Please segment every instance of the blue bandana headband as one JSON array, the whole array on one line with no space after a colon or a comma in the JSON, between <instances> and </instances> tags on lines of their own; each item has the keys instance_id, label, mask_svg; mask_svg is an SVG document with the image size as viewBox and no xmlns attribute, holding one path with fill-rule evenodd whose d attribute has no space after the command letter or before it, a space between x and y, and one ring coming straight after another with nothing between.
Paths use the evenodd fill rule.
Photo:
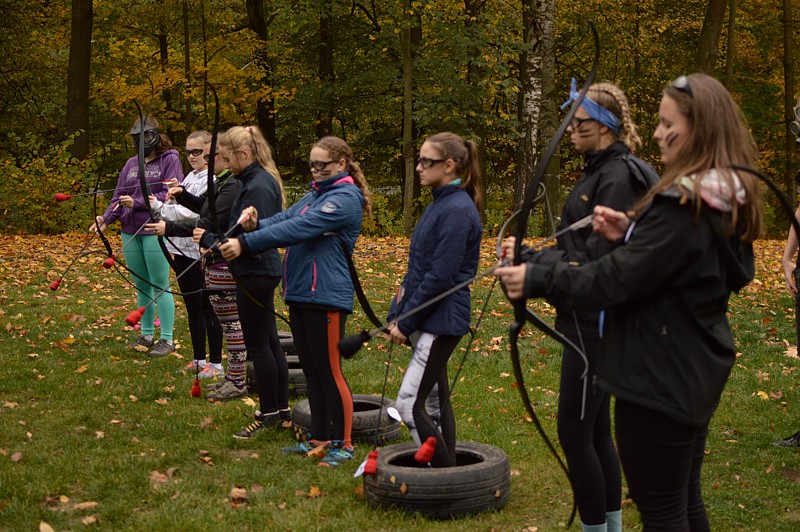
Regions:
<instances>
[{"instance_id":1,"label":"blue bandana headband","mask_svg":"<svg viewBox=\"0 0 800 532\"><path fill-rule=\"evenodd\" d=\"M587 113L589 117L612 130L618 136L622 133L618 117L608 110L591 99L587 95L584 99L581 105ZM561 105L562 110L576 101L580 94L578 90L575 78L572 78L570 91L568 100Z\"/></svg>"}]
</instances>

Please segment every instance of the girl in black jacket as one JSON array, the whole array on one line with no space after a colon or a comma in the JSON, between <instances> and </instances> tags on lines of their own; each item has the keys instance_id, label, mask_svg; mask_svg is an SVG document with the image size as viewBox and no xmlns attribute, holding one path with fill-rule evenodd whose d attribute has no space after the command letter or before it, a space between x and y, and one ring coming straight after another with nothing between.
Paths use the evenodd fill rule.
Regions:
<instances>
[{"instance_id":1,"label":"girl in black jacket","mask_svg":"<svg viewBox=\"0 0 800 532\"><path fill-rule=\"evenodd\" d=\"M549 265L529 264L498 269L497 275L504 281L510 298L544 296L558 307L595 311L606 309L597 362L597 384L616 397L615 422L618 449L631 494L637 504L645 530L696 531L710 530L700 490L700 475L708 426L737 353L726 315L730 293L742 288L754 275L752 243L761 230L761 202L756 178L748 172L731 170L731 165L752 165L756 158L755 146L739 110L727 90L713 78L702 73L680 77L664 89L655 135L667 170L638 206L632 224L625 213L597 206L592 229L607 238L624 243L596 261L577 266L561 262Z\"/></svg>"},{"instance_id":2,"label":"girl in black jacket","mask_svg":"<svg viewBox=\"0 0 800 532\"><path fill-rule=\"evenodd\" d=\"M592 384L595 373L599 335L599 313L595 311L578 311L558 306L555 326L585 352L589 365L586 387L582 378L585 364L581 355L567 346L563 350L558 411L558 429L559 439L566 457L583 531L621 531L621 475L619 461L611 434L610 411L610 394ZM598 83L591 86L569 127L571 141L578 152L584 154L583 172L564 203L559 230L591 214L596 206L603 205L622 211L630 209L658 179L656 172L645 162L632 156L632 152L642 144L631 116L627 99L621 88L609 83ZM568 262L572 264L582 264L599 258L613 249L613 244L586 227L558 237L556 246L547 248L526 260L539 263ZM513 258L514 237L505 241L506 258ZM573 84L569 104L578 94Z\"/></svg>"}]
</instances>

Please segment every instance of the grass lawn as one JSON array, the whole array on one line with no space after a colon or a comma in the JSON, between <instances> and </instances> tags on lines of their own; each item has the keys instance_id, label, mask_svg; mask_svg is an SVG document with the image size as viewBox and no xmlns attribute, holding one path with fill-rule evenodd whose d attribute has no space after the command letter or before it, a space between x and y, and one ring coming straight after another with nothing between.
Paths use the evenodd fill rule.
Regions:
<instances>
[{"instance_id":1,"label":"grass lawn","mask_svg":"<svg viewBox=\"0 0 800 532\"><path fill-rule=\"evenodd\" d=\"M213 403L190 397L193 375L181 371L191 357L185 313L179 298L176 337L180 346L176 355L157 360L123 349L136 333L124 324L125 315L135 308L134 291L113 272L99 267L103 255L90 255L75 264L56 293L47 289L84 242L86 235L68 234L55 237L7 237L0 253L0 530L78 530L88 527L119 530L451 530L555 530L564 528L572 502L568 483L525 415L512 375L506 336L512 312L498 288L492 294L487 313L466 359L453 399L460 439L489 443L507 452L512 468L511 498L504 510L454 521L437 522L392 511L376 510L359 497L353 473L371 447L359 445L356 462L336 468L320 468L305 458L283 456L279 448L294 442L290 430L276 430L248 443L231 438L252 416L253 402ZM757 280L731 300L731 319L741 353L711 426L704 471L705 498L713 530L800 530L800 449L773 447L772 442L800 429L800 361L788 348L794 344L794 304L783 287L779 261L783 244L779 241L759 241ZM560 346L528 326L521 341L527 386L547 431L555 439ZM355 254L365 291L380 315L405 271L407 239L389 237L360 240ZM376 339L343 366L354 393L380 394L389 350L384 341ZM394 399L410 354L405 347L392 350L387 395ZM492 283L486 278L474 286L473 298L476 315ZM641 529L635 507L623 504L625 529ZM370 327L359 308L348 323L348 332ZM538 300L536 310L551 320L554 310ZM490 267L493 242L486 241L484 267ZM463 347L451 360L451 376L461 358Z\"/></svg>"}]
</instances>

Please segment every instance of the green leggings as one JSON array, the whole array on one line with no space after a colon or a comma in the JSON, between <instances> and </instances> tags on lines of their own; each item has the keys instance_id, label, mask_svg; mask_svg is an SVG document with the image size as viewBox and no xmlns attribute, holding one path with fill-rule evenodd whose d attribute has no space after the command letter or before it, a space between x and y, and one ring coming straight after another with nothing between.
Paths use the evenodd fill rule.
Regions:
<instances>
[{"instance_id":1,"label":"green leggings","mask_svg":"<svg viewBox=\"0 0 800 532\"><path fill-rule=\"evenodd\" d=\"M154 323L157 307L160 320L160 338L172 341L175 315L175 309L173 295L169 290L162 293L156 300L155 305L148 305L159 290L136 276L138 276L163 289L169 285L169 277L170 269L169 264L158 243L157 236L153 235L133 235L122 233L122 244L127 265L135 274L133 279L137 289L137 303L140 307L147 306L141 320L141 331L143 335L154 335Z\"/></svg>"}]
</instances>

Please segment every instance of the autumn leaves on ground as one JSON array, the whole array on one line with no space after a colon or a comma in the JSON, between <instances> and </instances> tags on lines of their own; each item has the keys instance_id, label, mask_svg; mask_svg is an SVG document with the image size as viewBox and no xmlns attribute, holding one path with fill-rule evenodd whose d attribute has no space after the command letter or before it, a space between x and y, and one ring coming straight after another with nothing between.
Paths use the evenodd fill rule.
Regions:
<instances>
[{"instance_id":1,"label":"autumn leaves on ground","mask_svg":"<svg viewBox=\"0 0 800 532\"><path fill-rule=\"evenodd\" d=\"M125 315L135 308L134 290L113 271L101 268L103 253L90 254L76 262L56 293L48 289L88 237L77 233L54 237L6 236L0 254L0 530L57 530L91 528L137 530L289 529L293 530L386 529L550 530L563 528L572 506L568 483L524 414L511 372L506 335L512 312L497 287L490 293L491 279L480 279L473 288L474 319L486 298L491 298L477 336L466 356L453 399L459 439L496 445L509 455L512 471L511 497L503 511L442 523L370 507L357 493L362 482L351 475L373 446L360 444L355 463L332 469L317 468L312 461L281 454L280 447L293 443L291 430L275 430L251 442L238 442L230 436L249 422L255 404L251 400L219 403L189 397L194 375L182 371L190 354L184 310L178 297L177 354L157 360L123 348L135 333L123 324ZM800 429L800 365L794 345L794 304L785 291L779 263L783 242L762 240L757 247L757 279L731 301L731 316L740 355L710 430L704 474L706 500L713 529L797 529L800 525L800 449L777 448L771 442ZM387 237L359 240L355 256L364 289L379 315L384 312L406 266L407 239ZM526 384L547 432L556 440L555 416L558 396L559 346L528 327L521 341ZM394 399L410 354L406 348L390 350L384 341L375 339L343 366L355 394L380 394L388 362L387 396ZM348 333L370 327L359 308L347 324ZM634 507L624 503L625 529L640 528ZM492 265L493 242L486 240L482 269ZM553 310L539 300L535 311L552 320ZM451 377L465 354L458 350L451 361ZM92 242L87 249L100 249L100 242Z\"/></svg>"}]
</instances>

